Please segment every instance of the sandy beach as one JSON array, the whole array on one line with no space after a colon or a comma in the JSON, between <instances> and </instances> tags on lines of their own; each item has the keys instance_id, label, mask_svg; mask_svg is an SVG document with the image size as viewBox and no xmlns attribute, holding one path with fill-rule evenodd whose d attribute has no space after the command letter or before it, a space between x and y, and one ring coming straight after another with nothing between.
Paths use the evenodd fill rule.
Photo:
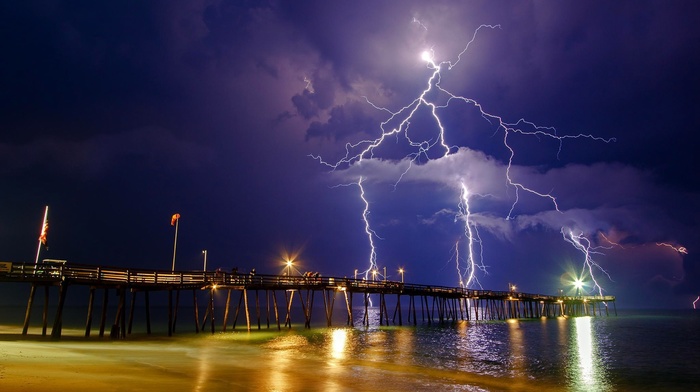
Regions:
<instances>
[{"instance_id":1,"label":"sandy beach","mask_svg":"<svg viewBox=\"0 0 700 392\"><path fill-rule=\"evenodd\" d=\"M170 338L163 336L132 336L125 340L112 340L98 337L84 338L78 330L65 330L60 340L34 335L22 336L16 327L0 327L0 382L3 390L22 391L209 391L228 390L299 391L375 391L380 384L386 390L433 390L447 385L456 386L478 385L489 390L509 390L517 386L527 389L527 379L518 378L503 378L464 372L456 372L395 362L403 356L384 349L383 334L379 331L359 354L351 347L347 329L328 330L321 333L300 333L296 331L266 331L177 335Z\"/></svg>"}]
</instances>

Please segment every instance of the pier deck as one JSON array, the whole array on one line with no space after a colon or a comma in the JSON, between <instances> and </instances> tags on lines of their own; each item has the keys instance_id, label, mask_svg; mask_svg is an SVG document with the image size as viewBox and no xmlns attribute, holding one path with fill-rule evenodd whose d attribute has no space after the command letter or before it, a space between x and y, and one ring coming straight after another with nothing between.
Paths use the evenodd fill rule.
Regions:
<instances>
[{"instance_id":1,"label":"pier deck","mask_svg":"<svg viewBox=\"0 0 700 392\"><path fill-rule=\"evenodd\" d=\"M31 287L22 334L27 333L31 311L37 287L44 287L45 294L42 333L46 335L49 287L58 287L58 303L51 335L60 338L62 322L62 312L68 288L73 285L90 287L85 335L90 336L95 290L104 289L102 312L100 324L100 337L104 334L107 305L107 290L116 290L120 297L110 335L115 338L125 338L127 333L131 333L136 294L144 293L147 321L147 333L151 332L150 321L149 292L164 291L168 294L168 335L174 334L180 291L193 291L196 332L200 331L209 319L211 331L215 332L214 291L219 290L227 292L222 329L227 329L232 292L239 293L233 324L234 329L241 310L245 313L247 330L251 329L252 320L249 304L249 292L255 296L254 308L257 327L261 329L261 313L265 308L268 329L273 310L277 329L281 328L281 314L278 301L278 293L284 294L285 327L291 327L292 304L296 293L302 308L305 327L310 327L314 298L317 293L322 294L327 325L331 326L335 300L338 295L343 296L348 325L354 326L353 297L361 294L363 301L363 325L369 325L370 295L379 296L379 324L389 325L389 310L386 304L386 296L397 296L391 322L403 326L402 310L407 311L407 323L417 324L418 307L424 323L464 320L501 320L513 318L531 318L609 314L608 303L615 304L615 296L557 296L509 291L477 290L458 287L412 284L387 280L372 280L332 277L313 277L230 273L219 271L166 271L73 264L42 263L38 264L0 262L0 282L30 283ZM209 290L209 300L200 326L196 293L202 290ZM125 315L127 291L131 293L128 328ZM259 294L263 290L267 307L261 308ZM407 307L401 304L402 297L408 299Z\"/></svg>"}]
</instances>

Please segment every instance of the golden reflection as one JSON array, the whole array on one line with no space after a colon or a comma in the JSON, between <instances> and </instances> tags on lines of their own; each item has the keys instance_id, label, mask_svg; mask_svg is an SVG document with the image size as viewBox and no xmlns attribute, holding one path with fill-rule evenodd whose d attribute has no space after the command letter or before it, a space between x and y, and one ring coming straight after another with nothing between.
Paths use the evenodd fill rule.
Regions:
<instances>
[{"instance_id":1,"label":"golden reflection","mask_svg":"<svg viewBox=\"0 0 700 392\"><path fill-rule=\"evenodd\" d=\"M280 337L268 343L264 346L273 350L268 358L269 364L267 368L269 372L264 381L267 381L266 390L273 391L279 391L288 390L289 385L294 385L294 369L296 369L295 361L298 361L299 353L303 347L308 346L308 340L302 336L294 335Z\"/></svg>"},{"instance_id":2,"label":"golden reflection","mask_svg":"<svg viewBox=\"0 0 700 392\"><path fill-rule=\"evenodd\" d=\"M404 360L409 364L413 358L415 342L416 336L413 330L404 328L400 328L395 331L396 341L395 345L398 359Z\"/></svg>"},{"instance_id":3,"label":"golden reflection","mask_svg":"<svg viewBox=\"0 0 700 392\"><path fill-rule=\"evenodd\" d=\"M349 329L336 329L331 333L331 337L330 354L331 358L338 360L344 359L346 355L347 344Z\"/></svg>"},{"instance_id":4,"label":"golden reflection","mask_svg":"<svg viewBox=\"0 0 700 392\"><path fill-rule=\"evenodd\" d=\"M509 327L509 341L510 345L512 366L510 367L514 375L524 375L526 371L524 366L523 341L523 333L520 327L520 321L516 319L508 319L507 323Z\"/></svg>"},{"instance_id":5,"label":"golden reflection","mask_svg":"<svg viewBox=\"0 0 700 392\"><path fill-rule=\"evenodd\" d=\"M465 337L467 336L468 328L467 330L468 324L468 322L463 320L457 323L457 332L458 332L460 336Z\"/></svg>"},{"instance_id":6,"label":"golden reflection","mask_svg":"<svg viewBox=\"0 0 700 392\"><path fill-rule=\"evenodd\" d=\"M210 377L211 351L212 349L209 347L200 347L198 358L197 367L197 373L195 383L194 391L202 391L206 390L206 387Z\"/></svg>"}]
</instances>

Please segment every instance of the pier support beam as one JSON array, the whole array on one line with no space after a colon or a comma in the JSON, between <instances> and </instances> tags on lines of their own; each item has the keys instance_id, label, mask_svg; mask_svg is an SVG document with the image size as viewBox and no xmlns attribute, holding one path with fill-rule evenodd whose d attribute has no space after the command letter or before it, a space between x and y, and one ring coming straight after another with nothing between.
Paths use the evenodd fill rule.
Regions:
<instances>
[{"instance_id":1,"label":"pier support beam","mask_svg":"<svg viewBox=\"0 0 700 392\"><path fill-rule=\"evenodd\" d=\"M67 292L68 288L68 284L64 281L62 281L59 287L59 297L57 309L55 318L54 323L51 334L52 338L56 339L60 338L62 330L62 318L64 305Z\"/></svg>"},{"instance_id":2,"label":"pier support beam","mask_svg":"<svg viewBox=\"0 0 700 392\"><path fill-rule=\"evenodd\" d=\"M33 283L31 286L30 293L24 319L22 335L27 335L28 330L30 321L31 312L35 295L36 289L36 284Z\"/></svg>"}]
</instances>

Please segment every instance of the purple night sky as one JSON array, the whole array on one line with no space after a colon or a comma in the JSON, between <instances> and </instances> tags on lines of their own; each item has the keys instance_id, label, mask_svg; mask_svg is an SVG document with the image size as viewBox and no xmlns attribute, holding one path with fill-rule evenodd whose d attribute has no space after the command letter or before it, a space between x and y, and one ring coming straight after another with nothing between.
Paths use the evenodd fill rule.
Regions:
<instances>
[{"instance_id":1,"label":"purple night sky","mask_svg":"<svg viewBox=\"0 0 700 392\"><path fill-rule=\"evenodd\" d=\"M504 290L513 282L520 291L553 294L572 291L569 274L581 272L586 257L561 235L564 227L586 236L597 250L592 259L610 275L593 270L605 294L618 296L618 307L688 307L700 293L700 158L694 133L700 130L700 33L698 1L342 1L238 1L76 2L47 0L2 5L2 46L0 111L0 261L33 262L45 204L49 206L49 248L41 256L89 264L170 269L173 244L172 213L180 213L177 269L202 269L202 249L208 249L208 267L281 273L285 254L298 254L296 267L330 276L350 276L369 267L370 250L358 185L342 186L363 179L379 269L386 267L389 279L399 280L398 267L404 267L407 282L458 286L455 244L462 259L468 254L463 216L459 214L460 180L470 189L470 221L481 237L476 249L485 268L476 274L484 289ZM373 155L332 171L311 156L335 163L346 155L346 145L380 137L382 123L425 91L432 72L420 54L431 49L434 61L454 64L441 70L440 91L435 88L425 97L436 104L450 154L444 157L437 147L418 157L406 172L412 151L403 135L388 137ZM513 125L523 118L561 136L585 134L616 141L547 137L508 133L508 142L515 152L510 173L514 182L557 198L558 212L550 200L520 190L518 203L508 217L517 193L505 177L510 153L504 144L505 130L467 101L446 99L446 92L476 101L483 110ZM436 141L436 125L426 109L412 117L409 132L414 140ZM480 25L501 25L480 30L466 51L460 55ZM658 242L688 249L684 255ZM17 290L16 301L25 302L27 293Z\"/></svg>"}]
</instances>

